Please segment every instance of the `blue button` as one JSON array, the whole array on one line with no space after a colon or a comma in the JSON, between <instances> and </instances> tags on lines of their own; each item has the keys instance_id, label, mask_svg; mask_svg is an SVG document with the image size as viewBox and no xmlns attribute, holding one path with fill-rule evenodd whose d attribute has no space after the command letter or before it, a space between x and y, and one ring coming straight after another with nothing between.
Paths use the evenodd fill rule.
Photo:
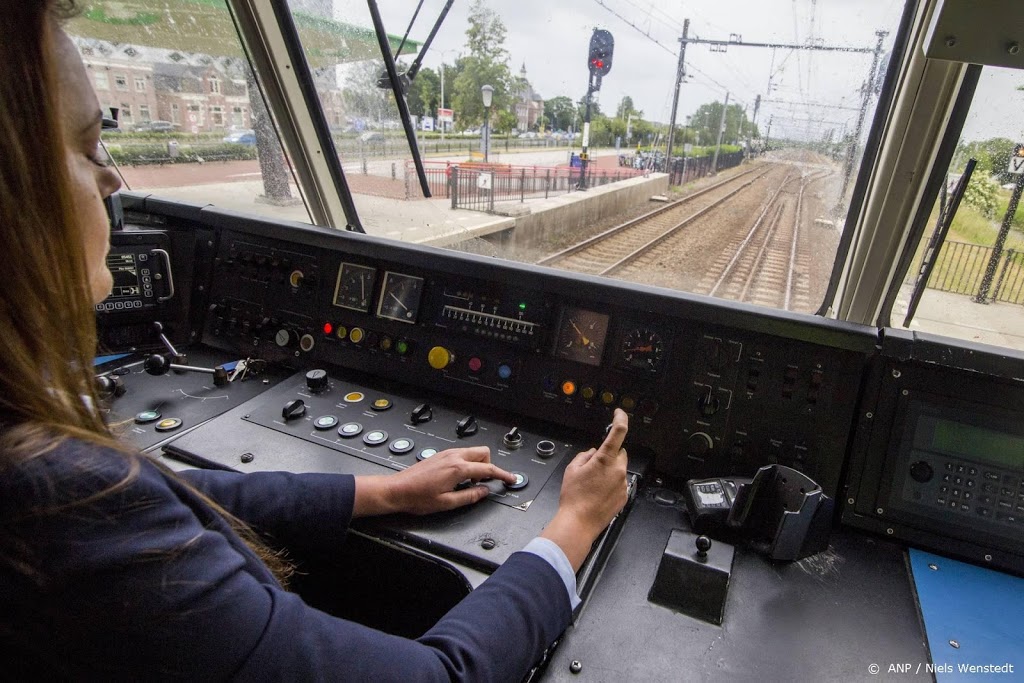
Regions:
<instances>
[{"instance_id":1,"label":"blue button","mask_svg":"<svg viewBox=\"0 0 1024 683\"><path fill-rule=\"evenodd\" d=\"M512 368L508 365L503 363L499 365L498 370L498 376L504 380L509 379L512 375Z\"/></svg>"}]
</instances>

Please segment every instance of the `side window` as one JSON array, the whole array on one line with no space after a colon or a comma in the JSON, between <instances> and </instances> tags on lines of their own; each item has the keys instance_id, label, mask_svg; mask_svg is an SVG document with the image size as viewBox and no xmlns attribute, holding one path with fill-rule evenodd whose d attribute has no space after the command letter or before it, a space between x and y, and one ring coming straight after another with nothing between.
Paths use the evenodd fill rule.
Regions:
<instances>
[{"instance_id":1,"label":"side window","mask_svg":"<svg viewBox=\"0 0 1024 683\"><path fill-rule=\"evenodd\" d=\"M951 164L947 170L946 183L932 212L912 265L893 308L891 325L1024 350L1024 210L1019 206L1024 185L1024 124L1019 113L1024 110L1024 71L985 66L982 73ZM939 247L941 219L949 205L951 194L971 158L977 164L943 242ZM930 273L926 280L923 270L930 263Z\"/></svg>"},{"instance_id":2,"label":"side window","mask_svg":"<svg viewBox=\"0 0 1024 683\"><path fill-rule=\"evenodd\" d=\"M84 13L68 22L67 30L80 51L102 108L119 108L120 130L103 134L104 141L124 180L127 189L152 191L157 196L219 206L247 213L267 213L280 218L308 222L309 216L252 73L224 0L170 3L157 12L141 9L130 3L105 2L106 11Z\"/></svg>"}]
</instances>

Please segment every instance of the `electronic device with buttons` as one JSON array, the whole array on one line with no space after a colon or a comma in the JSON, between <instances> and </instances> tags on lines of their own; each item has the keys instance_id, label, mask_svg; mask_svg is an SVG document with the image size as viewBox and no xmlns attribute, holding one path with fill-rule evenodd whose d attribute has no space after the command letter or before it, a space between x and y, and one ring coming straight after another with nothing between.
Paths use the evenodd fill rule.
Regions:
<instances>
[{"instance_id":1,"label":"electronic device with buttons","mask_svg":"<svg viewBox=\"0 0 1024 683\"><path fill-rule=\"evenodd\" d=\"M161 231L111 232L111 245L106 261L114 280L111 294L102 302L96 305L97 313L101 315L140 313L149 316L176 296L168 235Z\"/></svg>"},{"instance_id":2,"label":"electronic device with buttons","mask_svg":"<svg viewBox=\"0 0 1024 683\"><path fill-rule=\"evenodd\" d=\"M843 520L921 545L988 565L1024 573L1024 388L1005 378L1017 359L999 358L967 343L959 347L893 331L882 348L886 356L874 374L877 400L860 420Z\"/></svg>"}]
</instances>

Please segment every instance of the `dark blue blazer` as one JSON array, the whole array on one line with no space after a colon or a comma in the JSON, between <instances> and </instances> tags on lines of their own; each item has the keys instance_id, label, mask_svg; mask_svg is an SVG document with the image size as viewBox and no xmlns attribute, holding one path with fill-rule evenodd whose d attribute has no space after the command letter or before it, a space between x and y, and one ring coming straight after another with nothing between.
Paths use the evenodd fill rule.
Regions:
<instances>
[{"instance_id":1,"label":"dark blue blazer","mask_svg":"<svg viewBox=\"0 0 1024 683\"><path fill-rule=\"evenodd\" d=\"M181 481L148 461L72 440L39 458L0 470L0 670L13 678L251 680L353 680L358 681L519 680L570 621L570 607L564 584L550 564L530 553L517 553L417 641L389 635L317 611L283 588L223 519ZM354 478L346 475L191 471L180 476L256 529L293 548L324 548L343 540L353 512ZM134 461L138 472L126 481Z\"/></svg>"}]
</instances>

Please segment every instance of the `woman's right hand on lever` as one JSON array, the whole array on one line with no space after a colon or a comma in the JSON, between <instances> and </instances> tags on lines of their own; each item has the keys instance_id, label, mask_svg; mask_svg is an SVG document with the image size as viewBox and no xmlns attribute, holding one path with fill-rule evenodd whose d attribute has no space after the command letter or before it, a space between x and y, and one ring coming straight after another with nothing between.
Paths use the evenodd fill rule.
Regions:
<instances>
[{"instance_id":1,"label":"woman's right hand on lever","mask_svg":"<svg viewBox=\"0 0 1024 683\"><path fill-rule=\"evenodd\" d=\"M541 535L557 544L567 556L575 572L579 570L593 543L627 502L627 482L626 475L627 455L622 445L628 430L628 417L622 410L616 409L610 430L600 447L579 453L565 470L561 491L559 509Z\"/></svg>"}]
</instances>

